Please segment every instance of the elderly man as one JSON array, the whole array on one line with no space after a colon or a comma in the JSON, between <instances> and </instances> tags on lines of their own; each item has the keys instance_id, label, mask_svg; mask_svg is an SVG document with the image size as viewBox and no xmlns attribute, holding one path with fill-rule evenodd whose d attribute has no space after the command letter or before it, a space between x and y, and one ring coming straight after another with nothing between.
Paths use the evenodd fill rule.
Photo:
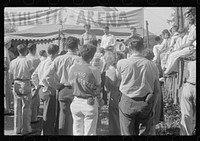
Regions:
<instances>
[{"instance_id":1,"label":"elderly man","mask_svg":"<svg viewBox=\"0 0 200 141\"><path fill-rule=\"evenodd\" d=\"M80 43L80 45L83 46L83 45L88 43L93 40L96 40L96 35L94 34L90 31L91 27L91 25L89 24L85 24L84 26L85 32L82 36L81 34Z\"/></svg>"},{"instance_id":2,"label":"elderly man","mask_svg":"<svg viewBox=\"0 0 200 141\"><path fill-rule=\"evenodd\" d=\"M159 84L159 78L158 74L159 74L158 70L153 62L150 61L143 57L142 52L144 48L143 44L143 40L139 37L134 37L130 39L129 46L132 55L128 59L124 59L120 60L117 64L117 69L119 73L119 77L121 78L120 89L122 95L121 99L119 103L119 114L121 134L124 135L148 135L150 130L150 120L153 112L154 114L154 108L160 91Z\"/></svg>"}]
</instances>

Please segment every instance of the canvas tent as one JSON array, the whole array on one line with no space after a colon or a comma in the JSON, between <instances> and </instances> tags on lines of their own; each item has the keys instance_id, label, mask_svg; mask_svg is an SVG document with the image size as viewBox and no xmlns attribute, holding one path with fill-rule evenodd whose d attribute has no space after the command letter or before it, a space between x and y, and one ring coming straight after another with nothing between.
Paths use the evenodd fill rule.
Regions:
<instances>
[{"instance_id":1,"label":"canvas tent","mask_svg":"<svg viewBox=\"0 0 200 141\"><path fill-rule=\"evenodd\" d=\"M144 21L143 16L143 8L136 8L131 11L119 11L115 8L111 7L104 7L98 6L100 7L75 7L71 8L67 7L57 8L59 9L39 11L34 15L34 13L21 14L16 16L14 20L11 16L11 13L5 13L5 24L9 24L9 22L16 25L21 26L27 25L31 22L35 27L21 31L19 31L14 33L6 34L16 41L32 41L40 44L49 43L59 39L60 33L64 33L62 35L68 36L69 35L80 37L80 35L84 33L84 29L83 27L84 23L91 23L92 32L97 35L98 40L103 35L102 26L108 25L112 34L114 35L119 39L123 39L130 35L130 26L133 26L137 28L137 31L140 35L145 36L146 31L144 30L143 25ZM24 15L28 17L21 18L21 15Z\"/></svg>"}]
</instances>

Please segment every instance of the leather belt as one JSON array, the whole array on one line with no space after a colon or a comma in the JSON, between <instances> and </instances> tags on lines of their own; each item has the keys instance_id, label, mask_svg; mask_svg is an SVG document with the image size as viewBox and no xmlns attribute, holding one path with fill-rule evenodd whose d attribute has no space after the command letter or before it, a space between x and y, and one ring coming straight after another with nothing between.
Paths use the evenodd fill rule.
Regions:
<instances>
[{"instance_id":1,"label":"leather belt","mask_svg":"<svg viewBox=\"0 0 200 141\"><path fill-rule=\"evenodd\" d=\"M86 99L94 97L92 96L75 96L78 98Z\"/></svg>"},{"instance_id":2,"label":"leather belt","mask_svg":"<svg viewBox=\"0 0 200 141\"><path fill-rule=\"evenodd\" d=\"M30 81L30 79L22 79L16 78L18 79L14 79L14 81Z\"/></svg>"}]
</instances>

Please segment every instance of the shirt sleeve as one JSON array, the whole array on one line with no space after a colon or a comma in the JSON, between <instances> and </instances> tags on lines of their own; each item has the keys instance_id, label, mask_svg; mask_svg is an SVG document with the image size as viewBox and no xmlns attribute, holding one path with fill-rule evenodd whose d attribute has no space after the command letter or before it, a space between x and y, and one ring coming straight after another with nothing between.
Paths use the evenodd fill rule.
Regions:
<instances>
[{"instance_id":1,"label":"shirt sleeve","mask_svg":"<svg viewBox=\"0 0 200 141\"><path fill-rule=\"evenodd\" d=\"M54 80L56 71L57 69L56 68L56 64L54 60L52 63L46 71L47 71L46 74L47 75L44 75L43 79L42 77L42 82L46 88L47 87L49 86L55 89L57 89L57 84L55 84Z\"/></svg>"},{"instance_id":2,"label":"shirt sleeve","mask_svg":"<svg viewBox=\"0 0 200 141\"><path fill-rule=\"evenodd\" d=\"M101 85L101 75L100 70L97 70L99 69L93 66L90 66L91 69L94 76L96 80L96 85Z\"/></svg>"},{"instance_id":3,"label":"shirt sleeve","mask_svg":"<svg viewBox=\"0 0 200 141\"><path fill-rule=\"evenodd\" d=\"M41 66L39 65L33 73L31 77L33 83L36 88L39 84L38 70L38 68Z\"/></svg>"}]
</instances>

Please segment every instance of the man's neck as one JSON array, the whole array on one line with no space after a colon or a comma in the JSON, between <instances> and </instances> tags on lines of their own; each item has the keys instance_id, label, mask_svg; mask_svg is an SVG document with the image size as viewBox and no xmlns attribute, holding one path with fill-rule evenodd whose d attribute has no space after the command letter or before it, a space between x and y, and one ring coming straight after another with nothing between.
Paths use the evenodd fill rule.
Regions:
<instances>
[{"instance_id":1,"label":"man's neck","mask_svg":"<svg viewBox=\"0 0 200 141\"><path fill-rule=\"evenodd\" d=\"M19 54L19 57L25 57L25 55L21 54Z\"/></svg>"},{"instance_id":2,"label":"man's neck","mask_svg":"<svg viewBox=\"0 0 200 141\"><path fill-rule=\"evenodd\" d=\"M141 55L142 53L140 51L132 50L131 53L131 55Z\"/></svg>"}]
</instances>

